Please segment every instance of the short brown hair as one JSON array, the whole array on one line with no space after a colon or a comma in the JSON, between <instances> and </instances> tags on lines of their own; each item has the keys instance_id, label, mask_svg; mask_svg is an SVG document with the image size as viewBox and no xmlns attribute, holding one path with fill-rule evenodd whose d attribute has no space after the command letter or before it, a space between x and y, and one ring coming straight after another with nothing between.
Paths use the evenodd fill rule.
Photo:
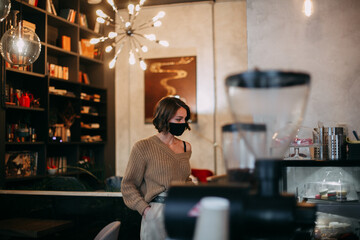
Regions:
<instances>
[{"instance_id":1,"label":"short brown hair","mask_svg":"<svg viewBox=\"0 0 360 240\"><path fill-rule=\"evenodd\" d=\"M189 127L188 121L190 118L190 108L181 100L179 98L166 96L168 97L166 97L162 98L157 104L155 108L153 120L153 123L158 132L168 132L170 128L169 127L169 122L171 118L175 115L178 109L182 107L186 110L187 114L187 115L185 119L186 127L189 131L190 129L190 125Z\"/></svg>"}]
</instances>

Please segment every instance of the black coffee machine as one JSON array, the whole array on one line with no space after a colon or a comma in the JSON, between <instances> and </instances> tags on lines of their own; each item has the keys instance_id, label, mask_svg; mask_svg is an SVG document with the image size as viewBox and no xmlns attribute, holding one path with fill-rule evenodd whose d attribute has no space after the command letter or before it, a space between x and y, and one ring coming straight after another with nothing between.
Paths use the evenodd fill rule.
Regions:
<instances>
[{"instance_id":1,"label":"black coffee machine","mask_svg":"<svg viewBox=\"0 0 360 240\"><path fill-rule=\"evenodd\" d=\"M316 208L315 204L298 203L294 195L280 193L279 185L282 178L282 156L289 145L301 123L308 97L310 82L310 75L303 73L272 71L252 71L229 76L226 80L227 94L231 109L236 121L242 124L262 126L263 132L239 130L241 137L245 139L246 144L256 158L254 175L255 181L238 183L223 183L192 186L179 185L173 186L169 189L164 212L166 230L170 239L192 239L195 230L196 220L190 213L203 197L214 196L226 198L230 201L229 222L229 239L272 239L276 240L289 239L297 239L302 240L311 239L311 232L315 225L316 215Z\"/></svg>"}]
</instances>

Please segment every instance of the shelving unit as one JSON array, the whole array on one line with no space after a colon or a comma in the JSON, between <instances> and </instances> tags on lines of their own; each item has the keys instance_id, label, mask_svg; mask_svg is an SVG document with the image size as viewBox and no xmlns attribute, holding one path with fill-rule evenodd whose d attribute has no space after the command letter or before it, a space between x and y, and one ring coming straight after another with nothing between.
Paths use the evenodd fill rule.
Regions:
<instances>
[{"instance_id":1,"label":"shelving unit","mask_svg":"<svg viewBox=\"0 0 360 240\"><path fill-rule=\"evenodd\" d=\"M114 140L113 132L108 129L114 124L113 116L108 116L109 108L113 113L114 103L114 71L107 68L108 57L102 54L98 54L92 58L81 54L81 39L87 39L100 36L112 29L108 26L99 33L93 31L96 17L95 12L99 7L110 15L114 14L110 6L105 2L97 5L90 5L84 0L52 0L57 13L57 16L48 11L48 4L52 1L44 0L38 0L38 6L32 6L24 0L11 0L12 10L22 10L22 18L36 25L35 33L39 36L41 43L41 54L35 63L30 67L30 71L19 70L8 65L2 60L1 70L2 90L1 94L0 127L1 136L0 141L0 188L6 189L13 181L25 183L29 180L38 179L48 176L47 165L50 159L66 159L66 163L69 167L67 171L59 174L71 174L78 171L72 171L69 166L79 166L91 171L97 176L104 177L114 175L114 169L105 168L105 166L114 166L114 143L107 140ZM29 174L20 170L11 176L6 174L5 156L13 152L37 152L36 172ZM21 106L17 104L14 95L6 95L10 88L19 92L21 97L21 93L31 93L31 97L39 102L35 105L34 100L30 107ZM59 137L57 127L62 124L66 125L63 117L64 115L75 116L69 132L65 128ZM76 11L76 18L73 23L60 16L61 9L72 9ZM88 28L80 25L78 12L87 15ZM70 51L62 48L62 36L70 37ZM89 79L89 83L79 82L79 73L86 73ZM5 20L1 26L1 34L7 30L8 25ZM20 137L9 135L10 132L18 133L25 132L24 137ZM51 88L66 90L66 94L55 92ZM31 129L33 135L27 136L26 129ZM8 104L9 98L12 98L12 105ZM55 64L58 72L54 76ZM84 165L84 159L91 161ZM18 130L14 132L16 126Z\"/></svg>"}]
</instances>

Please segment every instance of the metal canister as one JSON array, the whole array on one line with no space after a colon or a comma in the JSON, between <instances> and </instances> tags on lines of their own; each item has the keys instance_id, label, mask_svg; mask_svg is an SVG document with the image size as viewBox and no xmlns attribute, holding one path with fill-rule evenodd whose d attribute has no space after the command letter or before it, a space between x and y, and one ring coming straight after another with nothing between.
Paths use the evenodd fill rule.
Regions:
<instances>
[{"instance_id":1,"label":"metal canister","mask_svg":"<svg viewBox=\"0 0 360 240\"><path fill-rule=\"evenodd\" d=\"M341 159L346 157L346 143L345 138L346 140L346 136L344 133L344 128L342 127L328 127L327 129L326 127L325 141L327 153L327 156L329 160L341 160Z\"/></svg>"},{"instance_id":2,"label":"metal canister","mask_svg":"<svg viewBox=\"0 0 360 240\"><path fill-rule=\"evenodd\" d=\"M324 128L322 127L318 127L320 128L314 128L313 135L313 142L316 146L314 148L314 159L319 160L323 160L325 159L324 152Z\"/></svg>"}]
</instances>

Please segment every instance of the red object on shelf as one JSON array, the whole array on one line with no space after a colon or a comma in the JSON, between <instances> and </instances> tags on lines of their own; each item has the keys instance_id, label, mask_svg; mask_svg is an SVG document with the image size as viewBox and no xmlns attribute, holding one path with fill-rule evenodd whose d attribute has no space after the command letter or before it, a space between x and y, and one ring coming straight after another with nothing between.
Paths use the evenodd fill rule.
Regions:
<instances>
[{"instance_id":1,"label":"red object on shelf","mask_svg":"<svg viewBox=\"0 0 360 240\"><path fill-rule=\"evenodd\" d=\"M199 180L199 182L207 182L206 178L210 176L213 176L214 175L212 171L207 169L191 169L191 174Z\"/></svg>"},{"instance_id":2,"label":"red object on shelf","mask_svg":"<svg viewBox=\"0 0 360 240\"><path fill-rule=\"evenodd\" d=\"M34 99L32 94L25 93L25 94L23 93L20 98L16 93L16 96L20 104L20 106L25 107L30 107L30 104Z\"/></svg>"}]
</instances>

